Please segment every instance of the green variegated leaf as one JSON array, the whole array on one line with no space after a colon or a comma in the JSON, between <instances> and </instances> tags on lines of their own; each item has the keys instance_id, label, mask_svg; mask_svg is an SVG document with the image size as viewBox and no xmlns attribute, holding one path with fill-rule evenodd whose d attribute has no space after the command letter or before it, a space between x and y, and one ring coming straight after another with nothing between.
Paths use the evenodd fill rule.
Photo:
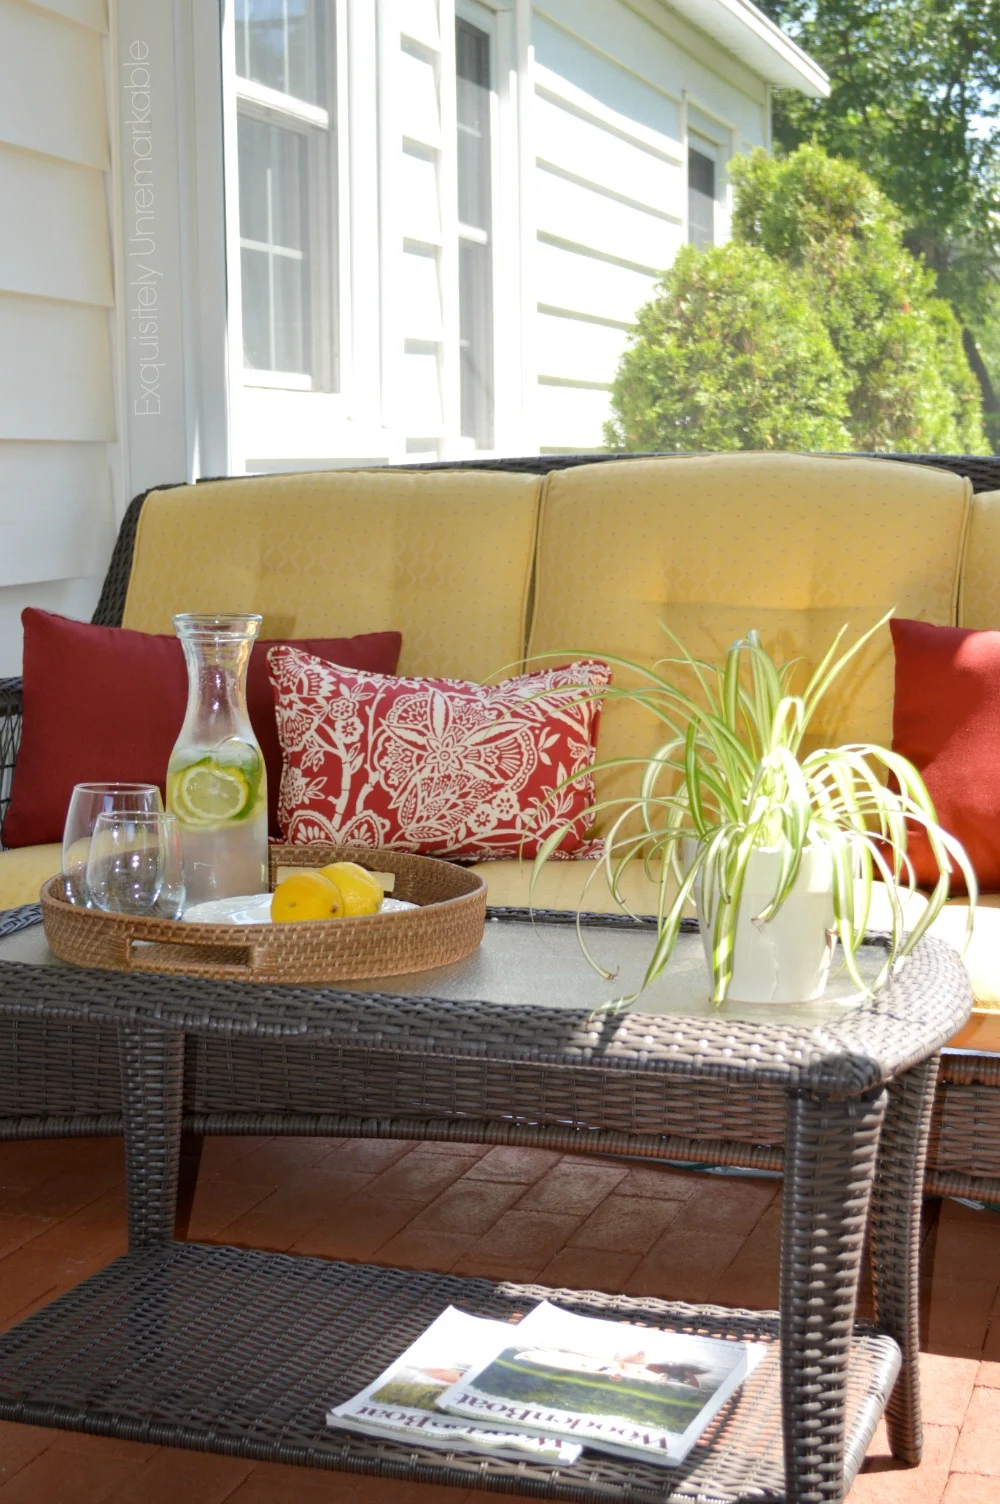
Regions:
<instances>
[{"instance_id":1,"label":"green variegated leaf","mask_svg":"<svg viewBox=\"0 0 1000 1504\"><path fill-rule=\"evenodd\" d=\"M646 709L668 733L651 758L615 758L596 763L584 776L607 769L640 768L638 795L598 801L589 813L609 820L598 870L623 910L622 878L628 864L638 858L655 887L658 935L645 983L657 976L668 960L697 881L702 917L711 940L714 1001L723 1002L730 982L735 931L748 863L757 848L777 849L780 856L773 892L756 919L763 924L773 918L794 888L806 849L817 841L829 847L833 873L833 908L846 969L859 990L876 990L888 978L897 958L909 952L936 918L947 898L951 872L960 871L971 894L967 921L970 934L976 896L975 874L961 845L937 824L933 805L918 771L896 752L867 742L824 748L799 756L804 734L822 699L843 671L887 621L890 612L845 649L846 627L839 631L800 695L793 692L797 663L776 664L753 629L731 647L720 665L693 658L669 629L663 630L678 651L650 667L606 654L606 662L636 674L640 687L596 690L587 698L620 698ZM876 875L886 888L891 928L886 964L868 989L855 960L870 918ZM923 830L940 876L917 923L904 934L903 899L916 889L906 841L913 826ZM535 862L531 893L540 867L560 842L569 826L548 835ZM680 667L698 687L693 696L667 676ZM695 843L694 864L685 868L680 845L689 836Z\"/></svg>"}]
</instances>

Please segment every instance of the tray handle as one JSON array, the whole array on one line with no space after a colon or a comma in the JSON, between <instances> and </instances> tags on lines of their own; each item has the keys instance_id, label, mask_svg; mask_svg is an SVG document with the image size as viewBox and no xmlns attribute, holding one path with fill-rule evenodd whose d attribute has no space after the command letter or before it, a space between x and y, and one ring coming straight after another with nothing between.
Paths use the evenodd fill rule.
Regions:
<instances>
[{"instance_id":1,"label":"tray handle","mask_svg":"<svg viewBox=\"0 0 1000 1504\"><path fill-rule=\"evenodd\" d=\"M130 936L125 947L125 963L128 970L135 972L190 975L192 963L200 960L218 976L227 979L249 979L256 969L257 947L252 941L241 945L208 942L195 926L187 927L178 925L177 935L168 940L145 941ZM201 950L202 957L192 957L191 949Z\"/></svg>"}]
</instances>

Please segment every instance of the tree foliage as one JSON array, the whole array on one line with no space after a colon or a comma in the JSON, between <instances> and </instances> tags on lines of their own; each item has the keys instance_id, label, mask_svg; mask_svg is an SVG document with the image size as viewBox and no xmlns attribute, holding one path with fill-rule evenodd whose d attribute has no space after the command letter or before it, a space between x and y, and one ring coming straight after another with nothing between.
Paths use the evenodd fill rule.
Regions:
<instances>
[{"instance_id":1,"label":"tree foliage","mask_svg":"<svg viewBox=\"0 0 1000 1504\"><path fill-rule=\"evenodd\" d=\"M847 390L842 368L820 315L812 307L802 278L787 276L783 268L759 248L731 243L701 251L684 246L660 285L659 294L640 311L636 329L614 385L607 441L615 448L638 450L849 449Z\"/></svg>"},{"instance_id":2,"label":"tree foliage","mask_svg":"<svg viewBox=\"0 0 1000 1504\"><path fill-rule=\"evenodd\" d=\"M760 152L731 165L735 189L733 242L701 251L686 246L641 312L615 381L607 442L624 449L842 449L896 451L983 452L979 390L963 352L961 329L950 307L934 295L934 275L903 247L898 215L868 177L853 164L833 160L819 147L807 146L780 160Z\"/></svg>"},{"instance_id":3,"label":"tree foliage","mask_svg":"<svg viewBox=\"0 0 1000 1504\"><path fill-rule=\"evenodd\" d=\"M779 91L774 100L774 141L789 153L807 141L825 146L832 154L858 162L900 210L907 247L921 255L937 275L939 292L953 303L967 331L965 346L976 367L988 409L996 409L993 387L1000 373L1000 0L758 0L762 8L824 66L831 79L830 99L811 99L792 91Z\"/></svg>"},{"instance_id":4,"label":"tree foliage","mask_svg":"<svg viewBox=\"0 0 1000 1504\"><path fill-rule=\"evenodd\" d=\"M855 448L899 451L922 448L934 452L979 452L983 447L979 388L962 351L961 329L949 304L935 296L935 275L904 247L899 212L855 164L829 157L822 148L806 145L786 157L774 158L761 151L732 163L735 198L733 233L737 240L756 246L802 274L843 364L849 387L850 429Z\"/></svg>"}]
</instances>

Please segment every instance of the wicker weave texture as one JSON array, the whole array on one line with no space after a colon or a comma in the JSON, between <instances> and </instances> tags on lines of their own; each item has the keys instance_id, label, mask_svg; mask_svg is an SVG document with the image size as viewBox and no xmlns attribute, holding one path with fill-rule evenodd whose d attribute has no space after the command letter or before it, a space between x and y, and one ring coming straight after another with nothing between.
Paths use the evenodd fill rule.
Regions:
<instances>
[{"instance_id":1,"label":"wicker weave texture","mask_svg":"<svg viewBox=\"0 0 1000 1504\"><path fill-rule=\"evenodd\" d=\"M922 1436L919 1391L919 1320L917 1283L911 1272L918 1270L921 1229L921 1202L938 1063L934 1058L889 1085L888 1108L881 1141L870 1220L870 1257L876 1320L880 1328L896 1338L902 1351L902 1371L887 1408L887 1425L893 1456L915 1465L921 1458Z\"/></svg>"},{"instance_id":2,"label":"wicker weave texture","mask_svg":"<svg viewBox=\"0 0 1000 1504\"><path fill-rule=\"evenodd\" d=\"M784 1499L777 1323L771 1315L508 1284L191 1245L174 1245L124 1257L0 1338L0 1415L8 1419L83 1429L140 1440L446 1485L481 1488L554 1499L660 1504ZM426 1450L340 1432L324 1426L324 1412L371 1381L449 1303L478 1315L510 1320L546 1297L583 1314L770 1344L776 1349L713 1423L682 1468L669 1471L589 1452L568 1469ZM846 1486L858 1468L898 1369L898 1349L889 1337L871 1332L853 1338L847 1384Z\"/></svg>"},{"instance_id":3,"label":"wicker weave texture","mask_svg":"<svg viewBox=\"0 0 1000 1504\"><path fill-rule=\"evenodd\" d=\"M541 1065L497 1060L496 1052L454 1060L447 1051L429 1056L386 1039L376 1053L341 1034L317 1052L315 1042L290 1037L240 1038L220 1018L215 1032L188 1035L184 1092L185 1125L201 1132L380 1133L590 1149L673 1158L692 1157L775 1170L783 1165L784 1115L782 1084L760 1085L751 1093L728 1081L674 1079L667 1094L656 1076L631 1073L601 1059L554 1091ZM120 1131L121 1095L116 1031L112 1023L39 1017L37 1007L73 996L83 982L79 972L47 972L41 977L5 966L0 994L29 1004L18 1017L0 1017L0 1050L6 1065L0 1077L0 1137ZM991 1078L996 1064L973 1065L977 1057L947 1056L938 1101L947 1115L956 1093L982 1094L971 1143L962 1142L948 1168L949 1182L939 1183L932 1160L929 1186L945 1193L1000 1196L1000 1163L993 1156L990 1087L950 1083L950 1076ZM0 934L38 921L38 906L27 906L0 919ZM971 1148L992 1187L955 1178ZM99 999L107 979L95 973L84 991ZM514 923L525 919L524 911L489 911ZM144 979L142 995L156 995L156 978ZM228 1007L226 1019L244 1012L250 1000ZM947 1158L948 1141L938 1135L936 1149ZM568 1016L562 1012L556 1026L565 1031ZM605 918L615 928L629 921Z\"/></svg>"},{"instance_id":4,"label":"wicker weave texture","mask_svg":"<svg viewBox=\"0 0 1000 1504\"><path fill-rule=\"evenodd\" d=\"M42 915L49 947L60 960L86 968L174 975L243 982L300 985L405 974L447 965L467 957L481 943L486 912L486 884L478 874L442 861L401 853L319 845L301 848L278 846L270 851L272 874L284 863L317 868L343 859L395 874L394 896L419 905L415 910L297 924L195 924L89 910L66 902L61 877L53 878L42 891Z\"/></svg>"},{"instance_id":5,"label":"wicker weave texture","mask_svg":"<svg viewBox=\"0 0 1000 1504\"><path fill-rule=\"evenodd\" d=\"M728 1016L658 1016L637 1011L604 1015L585 1009L547 1007L526 994L522 1008L491 1001L455 1001L428 996L226 983L197 979L0 963L2 1007L11 1017L88 1017L95 1022L151 1023L192 1035L306 1040L336 1047L349 1037L352 1046L368 1054L426 1055L458 1071L470 1062L470 1081L478 1081L481 1061L582 1070L808 1089L825 1096L857 1096L887 1081L936 1052L966 1020L972 1007L969 980L955 953L943 942L924 938L904 968L882 992L824 1026L739 1021ZM573 1117L573 1095L566 1091L567 1121Z\"/></svg>"},{"instance_id":6,"label":"wicker weave texture","mask_svg":"<svg viewBox=\"0 0 1000 1504\"><path fill-rule=\"evenodd\" d=\"M850 1352L864 1234L877 1166L884 1223L908 1225L917 1218L927 1136L895 1130L895 1155L879 1163L879 1136L890 1095L883 1086L933 1055L941 1027L950 1032L969 1010L969 980L948 948L927 940L879 998L820 1028L743 1025L734 1020L642 1015L610 1017L554 1009L289 988L249 987L162 976L144 978L39 967L0 966L0 983L19 975L20 991L3 1005L11 1014L84 1016L119 1023L131 1252L168 1247L175 1217L184 1088L184 1035L309 1040L318 1085L328 1085L345 1071L338 1052L345 1035L360 1055L354 1069L378 1073L382 1061L420 1057L431 1075L442 1066L452 1094L465 1066L486 1059L514 1071L513 1114L490 1100L476 1103L481 1119L511 1129L518 1118L530 1129L540 1091L564 1106L549 1132L575 1131L605 1153L630 1134L580 1121L575 1103L590 1089L599 1102L617 1079L656 1080L665 1100L702 1081L710 1091L738 1082L750 1096L761 1087L785 1093L786 1182L781 1255L781 1382L785 1491L789 1504L838 1504L862 1456L848 1422ZM917 1277L915 1243L885 1244L879 1279L904 1352L914 1351ZM912 1456L919 1453L919 1395L915 1377L900 1398L897 1429ZM93 989L90 1002L80 999L83 976ZM389 1124L369 1106L364 1115L383 1127ZM76 978L76 993L67 999L67 975ZM83 1402L77 1420L64 1423L90 1424ZM872 1395L872 1426L881 1407ZM729 1448L712 1461L721 1468Z\"/></svg>"},{"instance_id":7,"label":"wicker weave texture","mask_svg":"<svg viewBox=\"0 0 1000 1504\"><path fill-rule=\"evenodd\" d=\"M11 785L20 741L22 704L22 688L20 678L0 679L0 843L2 843L2 826L10 798Z\"/></svg>"},{"instance_id":8,"label":"wicker weave texture","mask_svg":"<svg viewBox=\"0 0 1000 1504\"><path fill-rule=\"evenodd\" d=\"M884 1090L850 1101L820 1101L802 1092L789 1095L785 1187L783 1199L780 1289L783 1382L782 1392L788 1496L799 1504L821 1504L842 1499L848 1371L862 1250L887 1094ZM901 1281L906 1292L916 1286L916 1262L912 1266L893 1268L889 1277ZM920 1397L916 1389L908 1396L915 1407ZM912 1417L913 1428L919 1430L919 1410Z\"/></svg>"},{"instance_id":9,"label":"wicker weave texture","mask_svg":"<svg viewBox=\"0 0 1000 1504\"><path fill-rule=\"evenodd\" d=\"M973 1176L1000 1178L1000 1115L998 1111L998 1089L996 1085L958 1085L945 1082L940 1096L934 1118L932 1144L933 1160L936 1170L943 1172L963 1171Z\"/></svg>"}]
</instances>

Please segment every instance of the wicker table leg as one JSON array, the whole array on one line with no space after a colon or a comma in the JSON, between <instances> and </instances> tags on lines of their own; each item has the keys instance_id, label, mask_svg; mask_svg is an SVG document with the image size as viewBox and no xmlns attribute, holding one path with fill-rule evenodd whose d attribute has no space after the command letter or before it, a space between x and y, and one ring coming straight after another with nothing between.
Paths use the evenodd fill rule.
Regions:
<instances>
[{"instance_id":1,"label":"wicker table leg","mask_svg":"<svg viewBox=\"0 0 1000 1504\"><path fill-rule=\"evenodd\" d=\"M848 1348L855 1316L858 1280L881 1125L888 1095L881 1090L861 1098L838 1101L815 1099L801 1092L788 1094L780 1297L782 1352L782 1394L787 1504L840 1504L844 1497L846 1384Z\"/></svg>"},{"instance_id":2,"label":"wicker table leg","mask_svg":"<svg viewBox=\"0 0 1000 1504\"><path fill-rule=\"evenodd\" d=\"M919 1393L919 1249L922 1194L939 1059L935 1056L891 1083L873 1193L870 1229L870 1252L876 1323L902 1348L903 1366L885 1413L891 1450L895 1458L916 1465L922 1457L922 1432Z\"/></svg>"},{"instance_id":3,"label":"wicker table leg","mask_svg":"<svg viewBox=\"0 0 1000 1504\"><path fill-rule=\"evenodd\" d=\"M127 1184L129 1248L133 1251L172 1240L176 1211L180 1152L183 1087L184 1041L183 1033L123 1024L119 1030L124 1136Z\"/></svg>"}]
</instances>

